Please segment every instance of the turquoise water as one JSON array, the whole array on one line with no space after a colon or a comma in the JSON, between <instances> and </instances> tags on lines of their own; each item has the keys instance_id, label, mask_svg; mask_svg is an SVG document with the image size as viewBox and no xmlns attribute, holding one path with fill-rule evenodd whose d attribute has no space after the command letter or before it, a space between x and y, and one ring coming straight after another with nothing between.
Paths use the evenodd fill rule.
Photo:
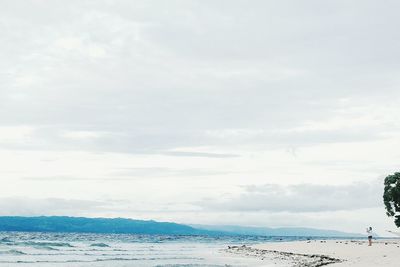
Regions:
<instances>
[{"instance_id":1,"label":"turquoise water","mask_svg":"<svg viewBox=\"0 0 400 267\"><path fill-rule=\"evenodd\" d=\"M105 234L47 233L5 232L0 232L0 266L94 266L98 267L113 266L140 266L147 267L198 266L273 266L255 258L246 258L223 251L229 245L247 245L262 242L296 240L305 238L238 236L222 236L218 237L196 236L169 236L147 235Z\"/></svg>"}]
</instances>

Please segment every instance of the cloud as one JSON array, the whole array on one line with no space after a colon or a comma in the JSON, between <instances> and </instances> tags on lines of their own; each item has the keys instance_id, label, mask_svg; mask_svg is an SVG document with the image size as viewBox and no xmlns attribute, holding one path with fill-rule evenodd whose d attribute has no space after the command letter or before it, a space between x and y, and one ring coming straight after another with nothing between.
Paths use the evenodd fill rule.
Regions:
<instances>
[{"instance_id":1,"label":"cloud","mask_svg":"<svg viewBox=\"0 0 400 267\"><path fill-rule=\"evenodd\" d=\"M239 155L235 154L214 153L199 152L179 151L178 151L165 151L167 152L162 152L162 154L167 155L182 157L197 157L216 158L228 158L239 157Z\"/></svg>"},{"instance_id":2,"label":"cloud","mask_svg":"<svg viewBox=\"0 0 400 267\"><path fill-rule=\"evenodd\" d=\"M40 176L42 177L36 176L27 176L22 178L23 180L32 181L37 181L56 182L65 181L69 182L80 181L90 181L107 180L106 178L92 177L80 177L70 176L60 175L58 176Z\"/></svg>"},{"instance_id":3,"label":"cloud","mask_svg":"<svg viewBox=\"0 0 400 267\"><path fill-rule=\"evenodd\" d=\"M163 167L153 167L131 168L127 167L125 168L121 168L115 169L111 171L105 176L100 177L90 176L68 176L64 175L52 176L28 176L22 177L23 180L32 181L39 181L56 182L65 181L69 182L82 181L123 181L138 180L150 178L158 179L163 177L174 178L194 178L212 176L226 175L236 173L231 171L212 170L208 168L207 169L197 168L178 169Z\"/></svg>"},{"instance_id":4,"label":"cloud","mask_svg":"<svg viewBox=\"0 0 400 267\"><path fill-rule=\"evenodd\" d=\"M44 130L35 134L28 144L17 146L29 149L78 149L130 153L157 153L183 147L237 145L266 148L379 139L391 127L383 120L384 114L360 129L358 124L340 124L348 115L337 116L339 112L355 106L365 106L378 97L384 102L399 98L395 73L388 73L398 57L397 47L388 45L398 40L391 33L396 31L394 20L397 16L389 6L399 6L393 1L385 9L385 16L378 15L373 1L321 5L317 0L305 5L290 5L257 1L250 5L237 1L223 1L219 3L190 1L184 4L180 1L160 6L140 1L134 4L117 1L103 1L85 4L65 2L62 9L55 5L44 6L34 1L26 3L29 13L21 10L17 4L10 1L1 8L2 36L5 40L0 47L5 53L0 66L2 87L0 120L5 127L27 125ZM241 135L231 135L224 139L208 133L226 133L241 130ZM319 6L321 14L310 13L309 5ZM322 127L309 127L309 122L328 122ZM353 122L372 118L365 115L352 117ZM62 131L65 137L75 137L75 142L59 137ZM370 23L370 17L375 17L381 26ZM109 133L105 137L98 133ZM185 156L195 156L187 152Z\"/></svg>"},{"instance_id":5,"label":"cloud","mask_svg":"<svg viewBox=\"0 0 400 267\"><path fill-rule=\"evenodd\" d=\"M69 139L88 139L99 138L105 134L108 134L106 133L97 132L87 131L65 131L61 136L61 137Z\"/></svg>"},{"instance_id":6,"label":"cloud","mask_svg":"<svg viewBox=\"0 0 400 267\"><path fill-rule=\"evenodd\" d=\"M34 127L24 126L11 126L9 127L5 126L1 127L0 125L0 145L3 144L13 143L22 144L26 143L29 139L34 131Z\"/></svg>"},{"instance_id":7,"label":"cloud","mask_svg":"<svg viewBox=\"0 0 400 267\"><path fill-rule=\"evenodd\" d=\"M215 214L214 219L244 219L241 213L254 214L254 221L260 213L287 213L281 222L304 213L338 212L380 205L379 188L366 183L351 184L356 181L367 180L398 169L398 152L393 148L398 146L400 103L399 54L398 13L400 1L388 0L384 5L372 0L334 1L233 1L139 1L109 0L87 1L68 0L50 1L24 1L2 0L0 4L0 49L2 53L0 65L0 144L2 195L7 196L17 191L26 196L59 196L61 200L78 199L81 194L93 200L120 197L139 204L145 210L159 210L156 205L167 200L194 210L191 215L174 213L179 220L199 219L198 209ZM110 214L100 204L86 203L100 214ZM79 202L58 204L66 211L68 204L80 211ZM157 203L148 208L150 194ZM238 194L238 185L253 184L245 188ZM173 213L166 213L162 219L167 219ZM340 187L331 184L350 183ZM129 216L129 209L120 212ZM170 183L176 176L178 183Z\"/></svg>"},{"instance_id":8,"label":"cloud","mask_svg":"<svg viewBox=\"0 0 400 267\"><path fill-rule=\"evenodd\" d=\"M202 207L206 210L212 210L246 212L266 211L273 212L288 212L293 213L316 212L327 212L347 210L356 210L366 208L373 208L382 206L382 191L383 186L377 182L371 183L364 183L360 182L347 185L322 185L308 184L288 185L286 186L274 184L257 185L245 186L242 194L228 198L220 199L207 199L196 204Z\"/></svg>"},{"instance_id":9,"label":"cloud","mask_svg":"<svg viewBox=\"0 0 400 267\"><path fill-rule=\"evenodd\" d=\"M27 216L48 215L58 215L79 214L83 212L105 210L112 204L108 202L87 200L72 199L54 198L45 198L41 199L25 197L9 197L7 198L0 198L0 215L23 215Z\"/></svg>"},{"instance_id":10,"label":"cloud","mask_svg":"<svg viewBox=\"0 0 400 267\"><path fill-rule=\"evenodd\" d=\"M234 172L206 169L197 168L187 169L175 169L171 168L151 167L146 168L124 168L120 170L113 172L113 174L121 178L124 177L127 179L130 177L134 178L157 177L186 177L184 178L190 177L213 176L224 175L228 174L232 174Z\"/></svg>"},{"instance_id":11,"label":"cloud","mask_svg":"<svg viewBox=\"0 0 400 267\"><path fill-rule=\"evenodd\" d=\"M170 213L193 211L193 206L188 204L176 203L167 203L145 202L141 200L131 201L129 200L117 199L89 200L81 199L54 198L35 198L17 196L13 197L0 198L0 216L31 216L54 215L83 216L96 217L96 216L111 217L125 217L140 218L144 218L153 219L154 214L165 212ZM165 220L168 220L166 216Z\"/></svg>"}]
</instances>

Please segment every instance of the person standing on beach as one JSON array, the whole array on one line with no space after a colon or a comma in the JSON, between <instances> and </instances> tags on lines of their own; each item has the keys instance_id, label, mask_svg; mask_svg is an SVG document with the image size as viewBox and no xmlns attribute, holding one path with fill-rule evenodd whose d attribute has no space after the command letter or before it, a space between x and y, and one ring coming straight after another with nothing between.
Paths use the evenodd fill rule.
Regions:
<instances>
[{"instance_id":1,"label":"person standing on beach","mask_svg":"<svg viewBox=\"0 0 400 267\"><path fill-rule=\"evenodd\" d=\"M367 246L372 246L372 239L373 235L372 231L372 227L368 227L366 230L368 237L369 245Z\"/></svg>"}]
</instances>

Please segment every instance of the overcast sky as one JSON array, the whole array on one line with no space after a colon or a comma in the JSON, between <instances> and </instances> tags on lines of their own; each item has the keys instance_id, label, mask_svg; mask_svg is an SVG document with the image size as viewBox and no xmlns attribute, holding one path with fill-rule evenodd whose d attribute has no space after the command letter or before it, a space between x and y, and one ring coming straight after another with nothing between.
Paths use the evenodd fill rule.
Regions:
<instances>
[{"instance_id":1,"label":"overcast sky","mask_svg":"<svg viewBox=\"0 0 400 267\"><path fill-rule=\"evenodd\" d=\"M165 1L3 0L0 4L0 215L58 215L122 217L203 224L230 224L256 226L302 226L361 232L370 224L380 232L394 228L392 220L386 217L382 201L383 177L400 169L400 72L399 1L328 1L243 1L237 0Z\"/></svg>"}]
</instances>

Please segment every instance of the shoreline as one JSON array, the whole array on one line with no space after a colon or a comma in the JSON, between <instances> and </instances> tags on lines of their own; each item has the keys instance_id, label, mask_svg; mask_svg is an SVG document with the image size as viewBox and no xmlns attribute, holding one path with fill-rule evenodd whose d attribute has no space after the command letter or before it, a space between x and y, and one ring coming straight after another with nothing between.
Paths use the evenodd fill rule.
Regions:
<instances>
[{"instance_id":1,"label":"shoreline","mask_svg":"<svg viewBox=\"0 0 400 267\"><path fill-rule=\"evenodd\" d=\"M280 242L274 242L259 244L248 246L230 246L225 250L226 252L247 257L258 258L266 263L277 266L309 267L330 266L352 266L356 267L381 266L393 267L398 266L400 259L400 239L392 239L388 240L380 239L374 241L373 245L369 248L367 240L314 240L302 241Z\"/></svg>"},{"instance_id":2,"label":"shoreline","mask_svg":"<svg viewBox=\"0 0 400 267\"><path fill-rule=\"evenodd\" d=\"M335 263L343 262L343 260L334 258L328 256L315 254L305 254L289 252L275 250L263 249L258 249L244 245L242 246L234 246L228 247L227 252L232 253L238 255L243 255L247 257L256 257L261 259L261 260L270 262L276 264L283 264L291 266L306 267L317 267Z\"/></svg>"},{"instance_id":3,"label":"shoreline","mask_svg":"<svg viewBox=\"0 0 400 267\"><path fill-rule=\"evenodd\" d=\"M276 264L280 264L277 266L287 266L310 267L317 267L335 263L343 262L343 260L334 258L328 256L315 254L305 254L290 252L274 250L253 248L249 246L244 245L242 246L234 246L228 247L227 252L232 253L238 255L243 255L247 257L253 257L258 258L264 261L269 262Z\"/></svg>"}]
</instances>

